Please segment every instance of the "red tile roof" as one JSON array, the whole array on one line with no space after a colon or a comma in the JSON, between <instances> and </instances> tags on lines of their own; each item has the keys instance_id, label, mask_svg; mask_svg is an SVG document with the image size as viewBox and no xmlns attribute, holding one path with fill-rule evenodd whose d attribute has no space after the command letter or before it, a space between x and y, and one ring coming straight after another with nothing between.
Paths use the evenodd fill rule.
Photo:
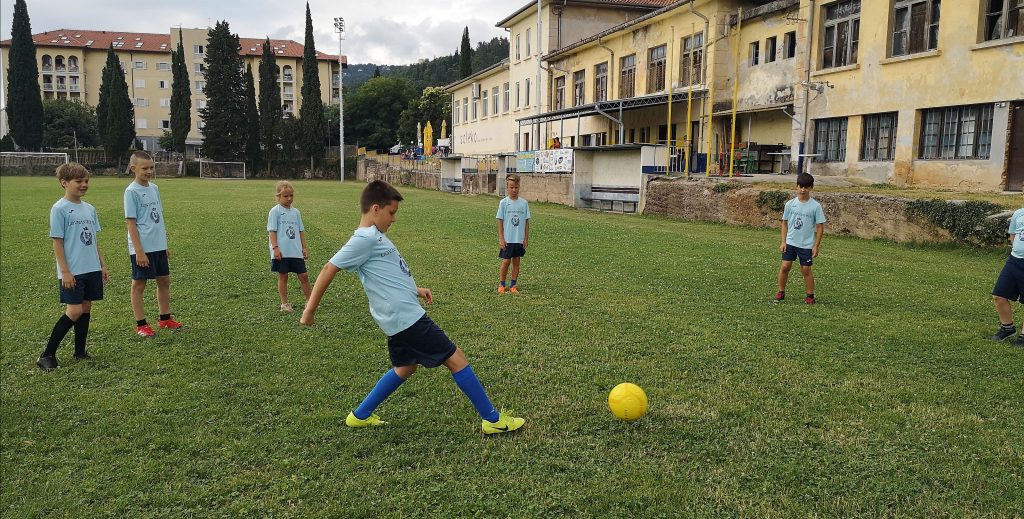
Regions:
<instances>
[{"instance_id":1,"label":"red tile roof","mask_svg":"<svg viewBox=\"0 0 1024 519\"><path fill-rule=\"evenodd\" d=\"M661 8L672 4L679 0L570 0L571 4L588 5L598 7L607 7L611 8L618 7L631 9L652 10ZM517 17L525 11L535 8L537 2L530 2L512 13L495 24L496 27L504 27L504 25Z\"/></svg>"},{"instance_id":2,"label":"red tile roof","mask_svg":"<svg viewBox=\"0 0 1024 519\"><path fill-rule=\"evenodd\" d=\"M115 49L136 52L148 52L167 53L171 52L170 34L137 33L114 31L97 31L65 29L33 34L33 40L37 47L52 48L56 47L106 49L113 44ZM270 44L278 57L302 58L304 50L303 45L291 40L270 39ZM240 38L240 53L244 56L261 56L264 39L250 38ZM338 60L337 55L330 55L317 51L318 60ZM11 43L10 39L0 41L0 46L9 47Z\"/></svg>"}]
</instances>

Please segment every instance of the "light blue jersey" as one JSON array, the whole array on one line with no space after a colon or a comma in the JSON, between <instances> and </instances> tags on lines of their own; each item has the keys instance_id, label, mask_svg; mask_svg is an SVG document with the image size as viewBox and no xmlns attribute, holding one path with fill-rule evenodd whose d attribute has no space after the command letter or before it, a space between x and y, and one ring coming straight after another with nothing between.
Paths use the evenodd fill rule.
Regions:
<instances>
[{"instance_id":1,"label":"light blue jersey","mask_svg":"<svg viewBox=\"0 0 1024 519\"><path fill-rule=\"evenodd\" d=\"M97 245L97 234L101 229L95 209L91 204L84 202L76 204L62 197L52 206L50 214L50 237L62 239L66 261L71 274L75 276L92 272L100 271L101 267ZM61 279L59 263L57 269L57 278Z\"/></svg>"},{"instance_id":2,"label":"light blue jersey","mask_svg":"<svg viewBox=\"0 0 1024 519\"><path fill-rule=\"evenodd\" d=\"M303 258L301 241L299 233L304 232L304 228L299 210L294 207L286 209L279 204L273 207L268 214L267 231L276 232L278 245L282 258ZM274 257L271 243L271 258Z\"/></svg>"},{"instance_id":3,"label":"light blue jersey","mask_svg":"<svg viewBox=\"0 0 1024 519\"><path fill-rule=\"evenodd\" d=\"M357 273L368 298L371 315L386 335L392 336L410 327L424 315L425 311L419 303L417 295L417 287L409 268L397 249L384 233L379 232L375 226L357 228L346 244L331 258L330 263L341 269Z\"/></svg>"},{"instance_id":4,"label":"light blue jersey","mask_svg":"<svg viewBox=\"0 0 1024 519\"><path fill-rule=\"evenodd\" d=\"M1009 226L1008 233L1015 236L1011 252L1013 257L1024 259L1024 207L1015 211L1011 217Z\"/></svg>"},{"instance_id":5,"label":"light blue jersey","mask_svg":"<svg viewBox=\"0 0 1024 519\"><path fill-rule=\"evenodd\" d=\"M816 225L825 223L826 219L821 205L811 197L807 202L800 202L799 198L795 198L788 201L785 206L782 219L787 221L788 229L785 243L799 248L808 249L813 248L816 237Z\"/></svg>"},{"instance_id":6,"label":"light blue jersey","mask_svg":"<svg viewBox=\"0 0 1024 519\"><path fill-rule=\"evenodd\" d=\"M158 187L151 181L148 186L143 186L133 181L126 189L124 195L124 210L126 219L135 219L142 247L146 253L167 250L167 239L162 206ZM129 234L128 241L129 256L136 254L135 247Z\"/></svg>"},{"instance_id":7,"label":"light blue jersey","mask_svg":"<svg viewBox=\"0 0 1024 519\"><path fill-rule=\"evenodd\" d=\"M506 243L523 243L526 236L525 229L526 221L531 218L528 202L521 197L513 200L507 196L500 201L497 213L495 218L503 221L504 236Z\"/></svg>"}]
</instances>

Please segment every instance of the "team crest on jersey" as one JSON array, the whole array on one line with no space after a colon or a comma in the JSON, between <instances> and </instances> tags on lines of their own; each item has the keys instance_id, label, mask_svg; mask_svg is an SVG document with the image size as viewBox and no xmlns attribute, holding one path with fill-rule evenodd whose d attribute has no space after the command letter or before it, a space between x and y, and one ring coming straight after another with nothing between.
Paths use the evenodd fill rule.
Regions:
<instances>
[{"instance_id":1,"label":"team crest on jersey","mask_svg":"<svg viewBox=\"0 0 1024 519\"><path fill-rule=\"evenodd\" d=\"M160 214L158 208L155 206L151 208L150 213L150 217L154 223L159 223L160 221Z\"/></svg>"},{"instance_id":2,"label":"team crest on jersey","mask_svg":"<svg viewBox=\"0 0 1024 519\"><path fill-rule=\"evenodd\" d=\"M400 254L399 257L399 261L401 270L407 275L411 277L412 276L411 271L403 257L402 258Z\"/></svg>"},{"instance_id":3,"label":"team crest on jersey","mask_svg":"<svg viewBox=\"0 0 1024 519\"><path fill-rule=\"evenodd\" d=\"M798 230L802 229L803 225L803 219L799 217L795 220L793 225L794 229Z\"/></svg>"},{"instance_id":4,"label":"team crest on jersey","mask_svg":"<svg viewBox=\"0 0 1024 519\"><path fill-rule=\"evenodd\" d=\"M513 214L512 219L511 217L511 222L514 227L518 227L520 223L520 218L518 214Z\"/></svg>"},{"instance_id":5,"label":"team crest on jersey","mask_svg":"<svg viewBox=\"0 0 1024 519\"><path fill-rule=\"evenodd\" d=\"M286 231L286 234L289 239L295 239L296 235L296 234L295 230L293 226L289 226Z\"/></svg>"},{"instance_id":6,"label":"team crest on jersey","mask_svg":"<svg viewBox=\"0 0 1024 519\"><path fill-rule=\"evenodd\" d=\"M93 244L94 233L86 226L80 234L80 239L84 245L89 246Z\"/></svg>"}]
</instances>

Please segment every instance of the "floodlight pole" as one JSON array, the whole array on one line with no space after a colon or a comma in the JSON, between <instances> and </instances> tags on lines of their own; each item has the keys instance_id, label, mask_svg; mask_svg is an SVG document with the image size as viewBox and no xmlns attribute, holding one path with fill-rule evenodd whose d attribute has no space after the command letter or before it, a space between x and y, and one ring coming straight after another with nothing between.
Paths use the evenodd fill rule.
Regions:
<instances>
[{"instance_id":1,"label":"floodlight pole","mask_svg":"<svg viewBox=\"0 0 1024 519\"><path fill-rule=\"evenodd\" d=\"M342 43L345 37L345 23L344 18L340 17L334 18L335 29L339 36L339 48L338 59L339 71L338 75L339 93L339 143L340 181L344 182L345 167L344 146L343 100L343 68Z\"/></svg>"}]
</instances>

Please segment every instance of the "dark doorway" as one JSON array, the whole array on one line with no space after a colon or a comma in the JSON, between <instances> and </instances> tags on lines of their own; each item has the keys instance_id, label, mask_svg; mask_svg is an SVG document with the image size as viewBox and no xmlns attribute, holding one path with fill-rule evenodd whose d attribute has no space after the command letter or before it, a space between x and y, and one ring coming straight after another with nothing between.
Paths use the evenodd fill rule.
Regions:
<instances>
[{"instance_id":1,"label":"dark doorway","mask_svg":"<svg viewBox=\"0 0 1024 519\"><path fill-rule=\"evenodd\" d=\"M1010 128L1010 135L1008 141L1009 150L1007 168L1007 184L1006 189L1010 191L1020 191L1024 186L1024 102L1015 102L1011 104L1009 117L1011 121Z\"/></svg>"}]
</instances>

